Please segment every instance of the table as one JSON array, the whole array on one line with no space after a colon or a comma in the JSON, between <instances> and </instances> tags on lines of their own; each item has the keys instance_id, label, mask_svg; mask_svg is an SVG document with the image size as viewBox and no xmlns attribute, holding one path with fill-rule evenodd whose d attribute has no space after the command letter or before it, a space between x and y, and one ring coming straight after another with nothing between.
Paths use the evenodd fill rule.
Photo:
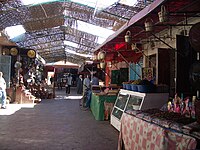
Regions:
<instances>
[{"instance_id":1,"label":"table","mask_svg":"<svg viewBox=\"0 0 200 150\"><path fill-rule=\"evenodd\" d=\"M94 116L96 120L105 120L104 115L104 110L105 110L104 106L104 102L111 103L114 105L115 101L117 97L116 95L99 95L95 93L92 92L92 95L91 102L90 106L92 113Z\"/></svg>"},{"instance_id":2,"label":"table","mask_svg":"<svg viewBox=\"0 0 200 150\"><path fill-rule=\"evenodd\" d=\"M149 122L142 119L138 118L133 115L126 113L124 113L122 117L121 128L118 143L118 150L121 150L125 148L127 150L143 150L141 149L150 150L177 150L179 149L184 150L195 149L197 144L197 143L196 139L188 135L173 131L155 124Z\"/></svg>"}]
</instances>

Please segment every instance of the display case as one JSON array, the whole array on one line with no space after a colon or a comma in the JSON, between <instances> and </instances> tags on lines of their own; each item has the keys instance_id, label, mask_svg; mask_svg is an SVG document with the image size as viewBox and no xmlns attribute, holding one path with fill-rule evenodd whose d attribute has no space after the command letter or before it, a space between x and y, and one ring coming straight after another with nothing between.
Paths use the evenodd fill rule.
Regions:
<instances>
[{"instance_id":1,"label":"display case","mask_svg":"<svg viewBox=\"0 0 200 150\"><path fill-rule=\"evenodd\" d=\"M128 110L142 110L154 108L160 108L165 104L167 103L169 95L168 93L143 93L130 91L122 89L119 92L112 111L111 118L111 123L116 129L120 131L121 122L121 118L123 113Z\"/></svg>"}]
</instances>

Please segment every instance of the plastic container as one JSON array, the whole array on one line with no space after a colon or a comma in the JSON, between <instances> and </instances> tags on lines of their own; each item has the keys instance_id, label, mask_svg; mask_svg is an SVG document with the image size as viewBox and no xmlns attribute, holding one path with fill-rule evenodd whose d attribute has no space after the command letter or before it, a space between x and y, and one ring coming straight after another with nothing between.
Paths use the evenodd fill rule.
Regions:
<instances>
[{"instance_id":1,"label":"plastic container","mask_svg":"<svg viewBox=\"0 0 200 150\"><path fill-rule=\"evenodd\" d=\"M138 90L138 88L136 84L131 84L131 91L133 91L137 92Z\"/></svg>"},{"instance_id":2,"label":"plastic container","mask_svg":"<svg viewBox=\"0 0 200 150\"><path fill-rule=\"evenodd\" d=\"M126 84L126 90L131 90L131 84Z\"/></svg>"},{"instance_id":3,"label":"plastic container","mask_svg":"<svg viewBox=\"0 0 200 150\"><path fill-rule=\"evenodd\" d=\"M149 85L137 85L138 89L138 92L145 93L150 93L154 91L154 90L153 86Z\"/></svg>"}]
</instances>

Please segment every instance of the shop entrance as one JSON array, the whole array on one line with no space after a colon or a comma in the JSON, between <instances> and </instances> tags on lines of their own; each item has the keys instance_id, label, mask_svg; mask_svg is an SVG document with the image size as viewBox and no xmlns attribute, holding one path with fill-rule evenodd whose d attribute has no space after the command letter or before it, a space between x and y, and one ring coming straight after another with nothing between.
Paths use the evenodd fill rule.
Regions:
<instances>
[{"instance_id":1,"label":"shop entrance","mask_svg":"<svg viewBox=\"0 0 200 150\"><path fill-rule=\"evenodd\" d=\"M111 84L116 84L120 86L122 86L120 85L124 82L127 82L128 80L128 68L121 68L118 70L112 70L111 75Z\"/></svg>"}]
</instances>

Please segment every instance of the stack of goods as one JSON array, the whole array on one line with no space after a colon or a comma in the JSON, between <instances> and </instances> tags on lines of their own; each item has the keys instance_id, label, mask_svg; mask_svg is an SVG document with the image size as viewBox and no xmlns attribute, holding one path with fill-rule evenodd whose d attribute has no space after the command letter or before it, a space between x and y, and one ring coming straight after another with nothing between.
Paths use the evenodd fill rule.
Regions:
<instances>
[{"instance_id":1,"label":"stack of goods","mask_svg":"<svg viewBox=\"0 0 200 150\"><path fill-rule=\"evenodd\" d=\"M189 118L191 118L195 119L196 115L195 108L195 99L192 100L188 97L187 96L184 100L182 95L181 98L176 94L175 95L175 96L173 100L168 102L168 111L170 112L174 112L179 113Z\"/></svg>"},{"instance_id":2,"label":"stack of goods","mask_svg":"<svg viewBox=\"0 0 200 150\"><path fill-rule=\"evenodd\" d=\"M181 132L183 132L183 126L187 125L188 124L193 123L195 120L192 119L184 116L179 113L164 111L162 111L158 109L149 109L145 110L141 110L137 111L131 110L133 111L127 111L127 113L134 115L136 117L151 123L153 123L163 127L175 130Z\"/></svg>"}]
</instances>

